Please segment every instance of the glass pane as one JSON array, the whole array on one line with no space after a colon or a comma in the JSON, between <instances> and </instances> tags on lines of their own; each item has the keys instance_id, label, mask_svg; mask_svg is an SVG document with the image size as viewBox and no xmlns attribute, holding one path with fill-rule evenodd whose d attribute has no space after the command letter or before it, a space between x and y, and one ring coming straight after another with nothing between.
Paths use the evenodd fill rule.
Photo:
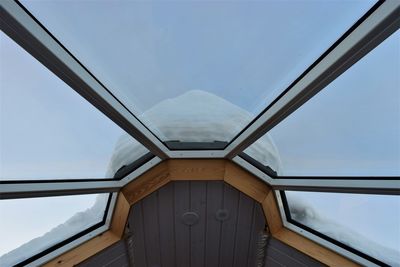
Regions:
<instances>
[{"instance_id":1,"label":"glass pane","mask_svg":"<svg viewBox=\"0 0 400 267\"><path fill-rule=\"evenodd\" d=\"M400 170L400 47L400 32L397 31L376 48L330 84L318 94L270 131L269 134L276 145L281 161L280 175L295 176L400 176ZM249 155L256 158L260 156L253 151L245 150ZM263 161L263 165L268 165L269 161Z\"/></svg>"},{"instance_id":2,"label":"glass pane","mask_svg":"<svg viewBox=\"0 0 400 267\"><path fill-rule=\"evenodd\" d=\"M113 178L114 173L122 166L130 163L148 151L74 91L67 85L3 33L1 31L0 36L0 164L0 180L33 179Z\"/></svg>"},{"instance_id":3,"label":"glass pane","mask_svg":"<svg viewBox=\"0 0 400 267\"><path fill-rule=\"evenodd\" d=\"M163 141L200 142L229 141L309 66L368 10L376 1L357 0L353 1L22 1L25 6L98 78Z\"/></svg>"},{"instance_id":4,"label":"glass pane","mask_svg":"<svg viewBox=\"0 0 400 267\"><path fill-rule=\"evenodd\" d=\"M310 228L379 260L391 266L400 266L400 196L388 195L355 194L341 193L329 193L285 191L291 217L295 221L296 221Z\"/></svg>"},{"instance_id":5,"label":"glass pane","mask_svg":"<svg viewBox=\"0 0 400 267\"><path fill-rule=\"evenodd\" d=\"M0 200L0 266L12 266L33 256L85 230L94 225L103 221L109 194L92 194L88 195L82 195L51 197L22 199Z\"/></svg>"}]
</instances>

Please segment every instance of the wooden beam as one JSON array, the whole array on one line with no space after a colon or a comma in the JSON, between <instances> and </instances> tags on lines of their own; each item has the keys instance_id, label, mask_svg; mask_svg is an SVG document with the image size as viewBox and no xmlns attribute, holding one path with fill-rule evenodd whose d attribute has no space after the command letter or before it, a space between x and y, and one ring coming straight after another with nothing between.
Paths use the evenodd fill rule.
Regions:
<instances>
[{"instance_id":1,"label":"wooden beam","mask_svg":"<svg viewBox=\"0 0 400 267\"><path fill-rule=\"evenodd\" d=\"M314 242L309 239L286 228L282 228L279 232L273 234L273 237L291 246L305 254L329 266L335 266L339 267L346 266L346 267L359 266L358 264Z\"/></svg>"},{"instance_id":2,"label":"wooden beam","mask_svg":"<svg viewBox=\"0 0 400 267\"><path fill-rule=\"evenodd\" d=\"M267 196L261 204L263 209L267 224L272 235L280 231L283 227L283 225L279 210L277 205L276 202L273 190L270 190L267 194Z\"/></svg>"},{"instance_id":3,"label":"wooden beam","mask_svg":"<svg viewBox=\"0 0 400 267\"><path fill-rule=\"evenodd\" d=\"M123 236L130 209L130 205L123 193L119 193L113 214L110 229L110 231L114 233L114 235L120 238Z\"/></svg>"},{"instance_id":4,"label":"wooden beam","mask_svg":"<svg viewBox=\"0 0 400 267\"><path fill-rule=\"evenodd\" d=\"M215 160L211 159L184 159L174 160L167 160L171 180L224 180L225 166L226 160L218 159Z\"/></svg>"},{"instance_id":5,"label":"wooden beam","mask_svg":"<svg viewBox=\"0 0 400 267\"><path fill-rule=\"evenodd\" d=\"M125 186L121 190L129 204L132 205L161 187L170 181L170 177L169 172L168 165L166 162L162 162L148 171L141 175L137 178Z\"/></svg>"},{"instance_id":6,"label":"wooden beam","mask_svg":"<svg viewBox=\"0 0 400 267\"><path fill-rule=\"evenodd\" d=\"M270 191L270 187L267 184L234 163L227 161L225 165L225 174L224 181L247 195L260 203L262 203L266 197L268 192Z\"/></svg>"},{"instance_id":7,"label":"wooden beam","mask_svg":"<svg viewBox=\"0 0 400 267\"><path fill-rule=\"evenodd\" d=\"M107 231L91 239L55 258L43 265L43 266L48 267L71 267L76 265L87 259L95 254L120 240L120 238L110 231Z\"/></svg>"}]
</instances>

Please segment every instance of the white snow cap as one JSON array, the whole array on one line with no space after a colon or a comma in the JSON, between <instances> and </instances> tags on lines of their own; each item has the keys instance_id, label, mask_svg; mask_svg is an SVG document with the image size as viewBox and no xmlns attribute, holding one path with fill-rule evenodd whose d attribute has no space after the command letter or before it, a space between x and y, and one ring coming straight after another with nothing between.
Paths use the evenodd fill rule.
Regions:
<instances>
[{"instance_id":1,"label":"white snow cap","mask_svg":"<svg viewBox=\"0 0 400 267\"><path fill-rule=\"evenodd\" d=\"M193 90L185 93L174 98L164 100L154 106L139 116L139 119L143 121L151 130L157 136L162 140L169 141L194 142L204 142L223 141L228 142L245 127L249 124L254 117L251 113L233 104L222 98L208 92L199 90ZM116 145L115 151L111 159L109 167L108 176L112 177L119 168L132 162L148 151L141 144L126 134L120 138ZM244 151L264 165L268 166L279 173L280 167L280 160L278 152L270 136L267 134L262 137L254 144Z\"/></svg>"}]
</instances>

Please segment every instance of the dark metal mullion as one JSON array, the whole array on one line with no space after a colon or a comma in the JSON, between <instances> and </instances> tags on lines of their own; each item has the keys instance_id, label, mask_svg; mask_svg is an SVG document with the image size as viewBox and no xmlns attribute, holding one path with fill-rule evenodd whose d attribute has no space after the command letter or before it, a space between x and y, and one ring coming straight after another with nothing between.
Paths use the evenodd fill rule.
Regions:
<instances>
[{"instance_id":1,"label":"dark metal mullion","mask_svg":"<svg viewBox=\"0 0 400 267\"><path fill-rule=\"evenodd\" d=\"M400 188L371 188L349 187L345 187L323 186L304 186L282 185L274 185L271 187L275 190L299 191L306 192L319 192L336 193L340 193L363 194L386 195L400 195Z\"/></svg>"},{"instance_id":2,"label":"dark metal mullion","mask_svg":"<svg viewBox=\"0 0 400 267\"><path fill-rule=\"evenodd\" d=\"M0 193L0 200L9 199L32 198L36 198L56 196L78 195L87 194L108 193L113 192L117 192L121 189L117 187L97 188L93 188L73 189L69 189L47 190L43 190L20 192L4 192Z\"/></svg>"},{"instance_id":3,"label":"dark metal mullion","mask_svg":"<svg viewBox=\"0 0 400 267\"><path fill-rule=\"evenodd\" d=\"M399 195L400 193L400 177L364 177L360 176L356 177L346 176L339 176L299 177L282 177L271 173L271 169L254 160L255 159L249 160L240 156L237 156L232 160L236 163L270 185L272 187L277 190L313 191L327 192L350 193L390 194Z\"/></svg>"}]
</instances>

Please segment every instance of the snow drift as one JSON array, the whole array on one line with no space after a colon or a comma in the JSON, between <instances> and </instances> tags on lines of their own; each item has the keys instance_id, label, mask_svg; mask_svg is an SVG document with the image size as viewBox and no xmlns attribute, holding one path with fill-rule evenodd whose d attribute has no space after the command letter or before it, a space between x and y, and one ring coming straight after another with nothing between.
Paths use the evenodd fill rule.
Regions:
<instances>
[{"instance_id":1,"label":"snow drift","mask_svg":"<svg viewBox=\"0 0 400 267\"><path fill-rule=\"evenodd\" d=\"M41 236L36 238L5 254L0 257L0 267L12 266L36 254L41 252L50 247L92 226L94 222L100 222L103 218L105 206L108 199L108 194L100 194L96 199L96 201L92 207L85 210L86 211L79 212L74 215L64 223L57 226ZM50 197L49 201L51 201Z\"/></svg>"},{"instance_id":2,"label":"snow drift","mask_svg":"<svg viewBox=\"0 0 400 267\"><path fill-rule=\"evenodd\" d=\"M384 246L351 229L339 224L326 219L313 209L312 204L299 197L286 195L288 199L289 203L291 203L290 208L292 219L338 241L362 252L394 267L400 267L400 252Z\"/></svg>"}]
</instances>

